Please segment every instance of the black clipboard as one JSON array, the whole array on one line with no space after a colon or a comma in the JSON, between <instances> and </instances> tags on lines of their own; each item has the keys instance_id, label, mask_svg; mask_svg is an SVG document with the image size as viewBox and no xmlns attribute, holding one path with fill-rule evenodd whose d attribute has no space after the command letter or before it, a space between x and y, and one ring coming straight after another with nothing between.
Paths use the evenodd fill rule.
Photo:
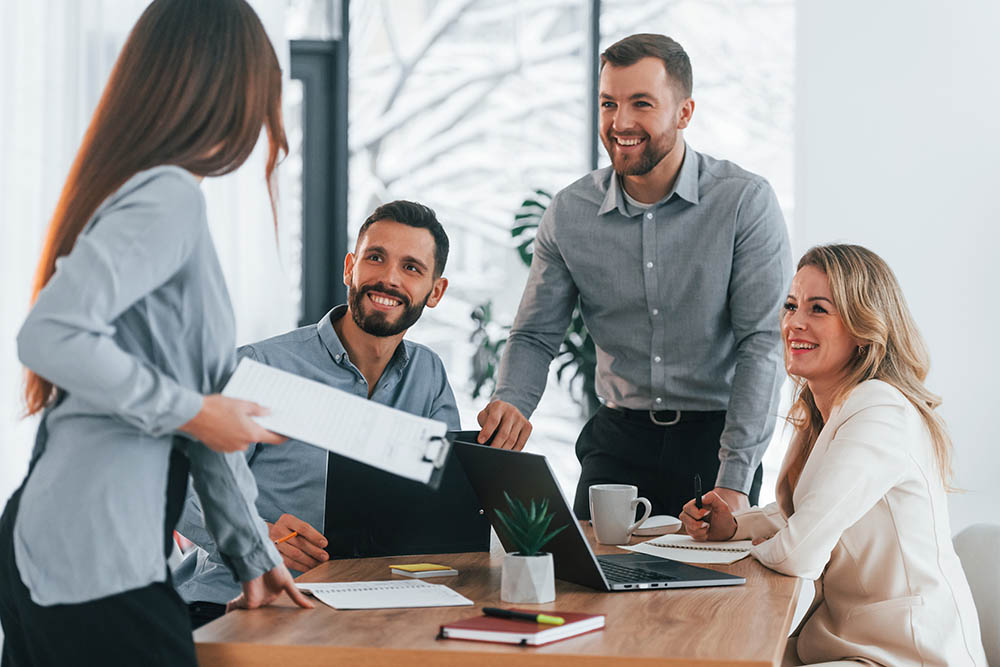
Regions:
<instances>
[{"instance_id":1,"label":"black clipboard","mask_svg":"<svg viewBox=\"0 0 1000 667\"><path fill-rule=\"evenodd\" d=\"M432 437L428 443L422 459L423 462L433 463L433 468L430 477L426 483L426 485L431 491L437 491L443 479L444 471L448 461L451 449L451 441L446 437Z\"/></svg>"}]
</instances>

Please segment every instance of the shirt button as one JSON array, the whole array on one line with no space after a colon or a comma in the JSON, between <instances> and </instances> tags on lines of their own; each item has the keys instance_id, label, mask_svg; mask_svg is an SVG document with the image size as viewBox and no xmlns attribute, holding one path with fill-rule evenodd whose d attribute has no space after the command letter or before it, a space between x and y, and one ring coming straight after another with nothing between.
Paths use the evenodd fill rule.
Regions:
<instances>
[{"instance_id":1,"label":"shirt button","mask_svg":"<svg viewBox=\"0 0 1000 667\"><path fill-rule=\"evenodd\" d=\"M658 315L659 311L657 308L653 308L651 312L653 316L654 316Z\"/></svg>"},{"instance_id":2,"label":"shirt button","mask_svg":"<svg viewBox=\"0 0 1000 667\"><path fill-rule=\"evenodd\" d=\"M651 262L647 262L646 267L647 268L653 268L654 264L654 263L650 261Z\"/></svg>"},{"instance_id":3,"label":"shirt button","mask_svg":"<svg viewBox=\"0 0 1000 667\"><path fill-rule=\"evenodd\" d=\"M655 356L654 358L654 362L656 363L660 363L661 361L661 357L659 356Z\"/></svg>"},{"instance_id":4,"label":"shirt button","mask_svg":"<svg viewBox=\"0 0 1000 667\"><path fill-rule=\"evenodd\" d=\"M658 404L662 404L662 399L661 397L657 397L655 400L656 403Z\"/></svg>"},{"instance_id":5,"label":"shirt button","mask_svg":"<svg viewBox=\"0 0 1000 667\"><path fill-rule=\"evenodd\" d=\"M645 217L648 219L652 219L653 218L653 214L651 212L647 212Z\"/></svg>"}]
</instances>

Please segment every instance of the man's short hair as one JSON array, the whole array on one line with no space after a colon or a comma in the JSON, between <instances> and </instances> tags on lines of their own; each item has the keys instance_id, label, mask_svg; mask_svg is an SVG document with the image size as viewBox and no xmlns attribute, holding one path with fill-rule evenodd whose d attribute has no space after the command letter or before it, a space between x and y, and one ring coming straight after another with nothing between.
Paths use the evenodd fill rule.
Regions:
<instances>
[{"instance_id":1,"label":"man's short hair","mask_svg":"<svg viewBox=\"0 0 1000 667\"><path fill-rule=\"evenodd\" d=\"M681 45L666 35L643 33L629 36L608 47L601 55L601 69L607 64L617 67L627 67L646 57L655 57L663 62L668 75L685 98L690 97L693 89L693 77L689 57Z\"/></svg>"},{"instance_id":2,"label":"man's short hair","mask_svg":"<svg viewBox=\"0 0 1000 667\"><path fill-rule=\"evenodd\" d=\"M439 277L443 274L449 253L449 239L443 227L437 219L434 210L424 205L414 202L403 200L397 200L377 207L361 226L358 233L358 240L355 253L369 227L380 220L390 220L413 227L427 229L432 235L435 245L435 263L433 274L435 278Z\"/></svg>"}]
</instances>

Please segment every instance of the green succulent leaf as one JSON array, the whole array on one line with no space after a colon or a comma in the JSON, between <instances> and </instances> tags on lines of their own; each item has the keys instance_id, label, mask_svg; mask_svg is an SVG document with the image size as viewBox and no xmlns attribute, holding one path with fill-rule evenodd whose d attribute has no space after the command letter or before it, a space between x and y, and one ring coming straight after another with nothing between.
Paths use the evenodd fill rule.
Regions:
<instances>
[{"instance_id":1,"label":"green succulent leaf","mask_svg":"<svg viewBox=\"0 0 1000 667\"><path fill-rule=\"evenodd\" d=\"M507 512L497 509L497 518L514 543L518 552L524 555L535 555L554 537L567 527L562 526L555 530L548 531L555 514L548 512L549 504L548 499L530 499L527 505L518 498L512 498L504 491L504 496L507 503Z\"/></svg>"}]
</instances>

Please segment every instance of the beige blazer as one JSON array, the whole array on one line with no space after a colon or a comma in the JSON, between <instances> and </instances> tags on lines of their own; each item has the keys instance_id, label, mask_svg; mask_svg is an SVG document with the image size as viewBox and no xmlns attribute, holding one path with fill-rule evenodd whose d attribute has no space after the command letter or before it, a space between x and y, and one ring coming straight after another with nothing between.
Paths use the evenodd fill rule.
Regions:
<instances>
[{"instance_id":1,"label":"beige blazer","mask_svg":"<svg viewBox=\"0 0 1000 667\"><path fill-rule=\"evenodd\" d=\"M806 663L855 658L885 665L986 665L975 606L963 571L952 544L946 496L935 462L930 436L919 413L896 388L875 379L858 385L832 413L813 447L793 493L789 493L788 470L795 453L789 450L778 477L777 503L739 513L736 539L770 538L751 549L751 554L766 566L784 574L817 580L817 596L798 630L798 656Z\"/></svg>"}]
</instances>

